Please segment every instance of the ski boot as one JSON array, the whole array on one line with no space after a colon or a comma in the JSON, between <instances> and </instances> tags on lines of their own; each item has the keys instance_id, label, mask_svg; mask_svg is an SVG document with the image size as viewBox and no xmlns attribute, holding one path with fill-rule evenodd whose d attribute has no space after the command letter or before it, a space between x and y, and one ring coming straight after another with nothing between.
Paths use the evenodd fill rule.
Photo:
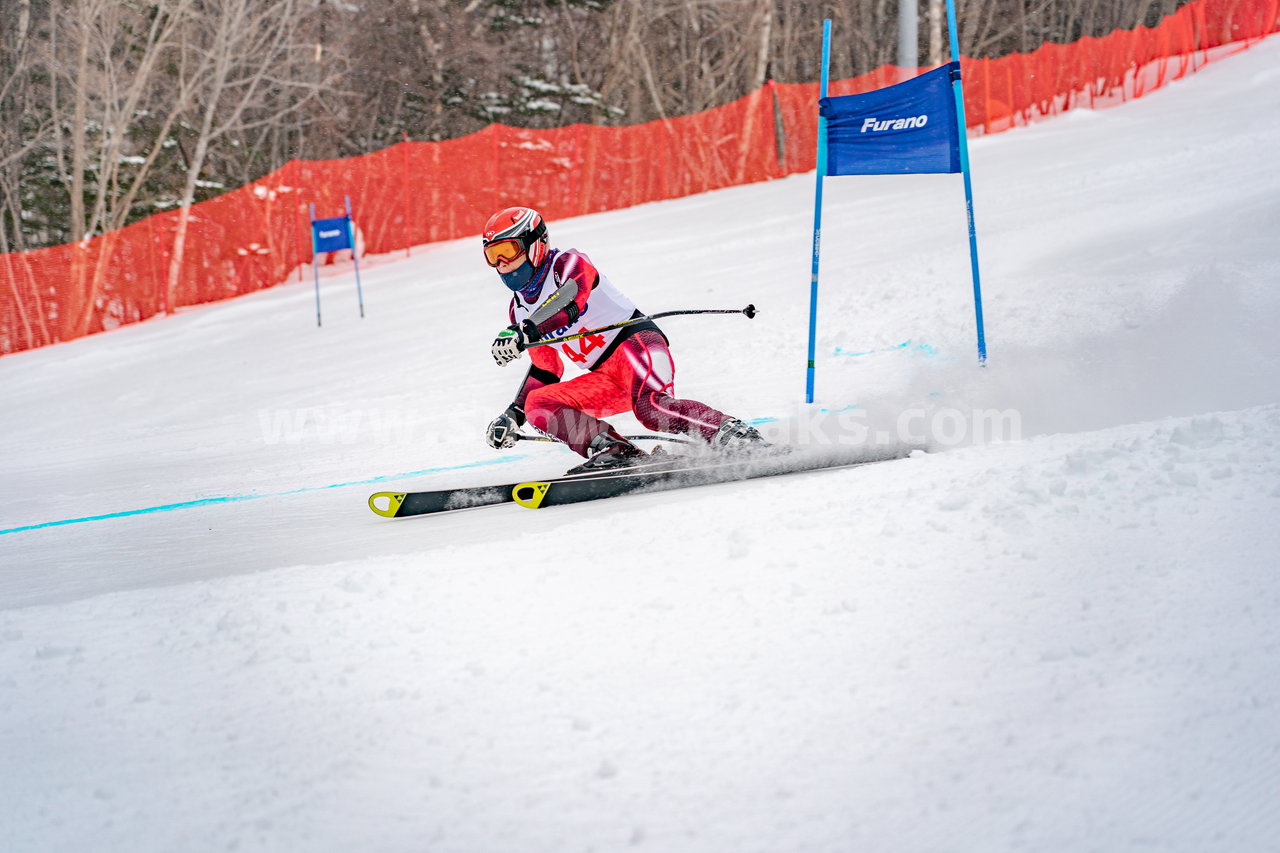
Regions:
<instances>
[{"instance_id":1,"label":"ski boot","mask_svg":"<svg viewBox=\"0 0 1280 853\"><path fill-rule=\"evenodd\" d=\"M761 450L774 447L771 443L766 441L755 428L736 418L728 417L721 425L710 441L711 446L719 450L735 452Z\"/></svg>"},{"instance_id":2,"label":"ski boot","mask_svg":"<svg viewBox=\"0 0 1280 853\"><path fill-rule=\"evenodd\" d=\"M565 475L571 475L602 472L634 466L648 459L648 454L611 429L598 435L588 447L591 455L584 463L569 470Z\"/></svg>"}]
</instances>

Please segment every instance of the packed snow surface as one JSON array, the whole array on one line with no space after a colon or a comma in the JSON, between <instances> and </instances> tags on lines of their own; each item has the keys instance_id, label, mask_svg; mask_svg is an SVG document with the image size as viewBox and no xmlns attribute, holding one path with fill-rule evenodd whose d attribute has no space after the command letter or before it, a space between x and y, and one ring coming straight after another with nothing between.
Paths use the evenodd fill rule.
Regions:
<instances>
[{"instance_id":1,"label":"packed snow surface","mask_svg":"<svg viewBox=\"0 0 1280 853\"><path fill-rule=\"evenodd\" d=\"M469 238L363 263L366 320L359 320L350 270L324 268L324 328L316 328L310 276L272 290L0 361L0 849L16 851L409 851L1280 850L1280 169L1280 39L1273 39L1124 107L1073 114L971 144L990 363L977 367L962 188L958 176L827 180L815 405L803 406L813 175L550 224L554 244L582 249L645 310L759 306L760 316L665 320L678 365L677 390L751 421L778 442L927 440L931 451L880 464L533 511L507 506L389 522L367 510L368 493L542 478L574 464L566 448L526 442L503 454L483 445L484 425L507 405L525 368L492 364L488 344L505 322L506 293Z\"/></svg>"}]
</instances>

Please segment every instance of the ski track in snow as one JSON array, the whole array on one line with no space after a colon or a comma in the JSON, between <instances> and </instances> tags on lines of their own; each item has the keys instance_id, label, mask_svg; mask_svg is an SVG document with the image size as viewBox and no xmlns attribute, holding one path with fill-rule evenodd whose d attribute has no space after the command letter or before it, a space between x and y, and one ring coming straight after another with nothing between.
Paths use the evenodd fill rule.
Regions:
<instances>
[{"instance_id":1,"label":"ski track in snow","mask_svg":"<svg viewBox=\"0 0 1280 853\"><path fill-rule=\"evenodd\" d=\"M551 224L554 243L583 248L646 310L758 304L758 319L671 319L679 391L758 422L775 438L792 440L838 423L891 431L902 412L1015 411L1024 439L963 445L888 463L529 512L513 505L388 523L363 506L368 492L539 477L572 463L563 448L522 445L505 458L482 447L483 425L505 405L520 375L487 359L505 297L468 239L365 263L366 321L356 318L352 277L331 271L324 281L326 328L309 327L310 284L292 285L0 361L0 553L0 850L352 850L405 851L1280 850L1280 336L1280 173L1267 167L1280 147L1279 38L1124 107L1069 115L972 144L991 364L975 367L963 204L958 178L840 179L826 182L817 407L798 406L803 384L812 175Z\"/></svg>"}]
</instances>

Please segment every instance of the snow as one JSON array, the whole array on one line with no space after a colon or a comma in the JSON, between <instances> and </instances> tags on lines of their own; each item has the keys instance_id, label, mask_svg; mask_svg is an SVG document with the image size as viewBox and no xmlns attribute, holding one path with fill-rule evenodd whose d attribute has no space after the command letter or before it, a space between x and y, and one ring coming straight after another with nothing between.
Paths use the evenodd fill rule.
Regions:
<instances>
[{"instance_id":1,"label":"snow","mask_svg":"<svg viewBox=\"0 0 1280 853\"><path fill-rule=\"evenodd\" d=\"M812 175L551 224L555 243L584 249L646 310L758 305L760 316L669 319L681 392L758 422L774 439L800 441L924 432L934 449L896 462L535 511L512 506L389 522L367 511L369 492L491 482L560 471L574 460L563 447L521 445L504 456L482 446L484 425L508 403L521 368L495 368L487 346L504 321L505 293L468 239L362 262L367 320L358 319L352 275L324 268L324 329L316 329L310 280L0 361L0 847L6 850L704 851L1018 849L1276 850L1280 831L1280 382L1280 173L1269 166L1280 147L1280 39L1273 39L1138 101L973 141L990 365L976 367L962 192L956 177L834 179L826 183L817 405L802 405Z\"/></svg>"}]
</instances>

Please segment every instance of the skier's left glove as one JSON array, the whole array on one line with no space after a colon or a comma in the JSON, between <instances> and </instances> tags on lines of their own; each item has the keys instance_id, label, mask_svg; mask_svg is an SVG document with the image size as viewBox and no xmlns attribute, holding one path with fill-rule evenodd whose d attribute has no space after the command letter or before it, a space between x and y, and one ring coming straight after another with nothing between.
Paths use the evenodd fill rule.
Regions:
<instances>
[{"instance_id":1,"label":"skier's left glove","mask_svg":"<svg viewBox=\"0 0 1280 853\"><path fill-rule=\"evenodd\" d=\"M517 359L530 343L537 341L541 337L537 327L531 320L527 319L521 323L511 325L501 331L494 341L491 351L495 361L499 366L504 366L508 363Z\"/></svg>"},{"instance_id":2,"label":"skier's left glove","mask_svg":"<svg viewBox=\"0 0 1280 853\"><path fill-rule=\"evenodd\" d=\"M487 443L495 449L506 449L514 446L518 440L517 435L519 427L525 423L525 415L521 408L513 403L504 413L493 420L488 427L486 437Z\"/></svg>"}]
</instances>

